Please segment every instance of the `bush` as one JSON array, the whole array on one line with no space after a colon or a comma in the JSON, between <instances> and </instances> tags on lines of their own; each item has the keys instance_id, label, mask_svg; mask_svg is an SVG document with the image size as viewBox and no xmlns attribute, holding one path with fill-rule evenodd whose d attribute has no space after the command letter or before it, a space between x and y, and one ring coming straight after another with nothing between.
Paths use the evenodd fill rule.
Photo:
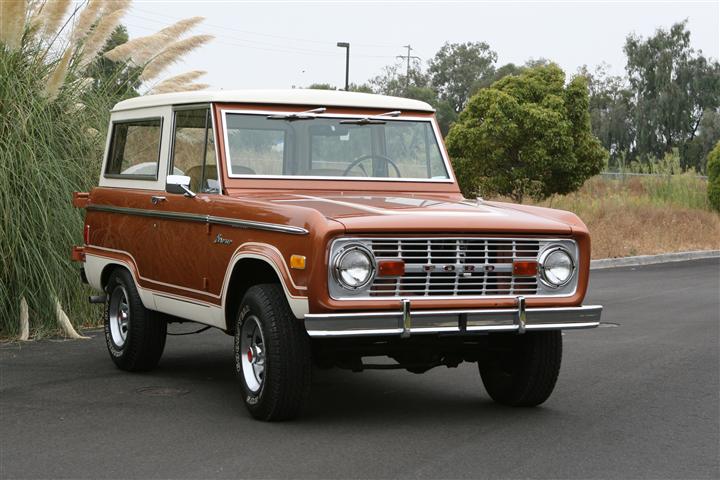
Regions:
<instances>
[{"instance_id":1,"label":"bush","mask_svg":"<svg viewBox=\"0 0 720 480\"><path fill-rule=\"evenodd\" d=\"M468 195L482 188L484 194L501 194L520 202L526 195L540 200L556 193L564 194L577 190L588 178L599 173L607 157L607 153L591 132L588 108L588 91L585 78L578 76L565 85L565 74L557 65L552 64L526 69L520 75L505 77L473 96L448 135L446 141L451 157L464 159L456 163L464 194Z\"/></svg>"},{"instance_id":2,"label":"bush","mask_svg":"<svg viewBox=\"0 0 720 480\"><path fill-rule=\"evenodd\" d=\"M707 157L708 185L707 192L710 205L715 210L720 211L720 143L719 141Z\"/></svg>"}]
</instances>

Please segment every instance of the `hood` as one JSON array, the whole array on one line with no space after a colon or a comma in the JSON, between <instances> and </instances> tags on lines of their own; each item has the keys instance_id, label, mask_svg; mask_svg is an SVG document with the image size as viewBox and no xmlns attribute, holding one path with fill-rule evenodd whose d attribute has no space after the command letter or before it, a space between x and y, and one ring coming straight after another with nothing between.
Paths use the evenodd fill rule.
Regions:
<instances>
[{"instance_id":1,"label":"hood","mask_svg":"<svg viewBox=\"0 0 720 480\"><path fill-rule=\"evenodd\" d=\"M329 219L339 222L350 232L412 231L433 232L476 232L566 234L572 234L571 225L552 214L553 210L502 203L465 200L456 195L436 196L408 193L386 193L348 194L325 192L312 192L304 194L267 195L264 200L277 205L281 204L312 209ZM253 195L254 200L260 200L257 195Z\"/></svg>"}]
</instances>

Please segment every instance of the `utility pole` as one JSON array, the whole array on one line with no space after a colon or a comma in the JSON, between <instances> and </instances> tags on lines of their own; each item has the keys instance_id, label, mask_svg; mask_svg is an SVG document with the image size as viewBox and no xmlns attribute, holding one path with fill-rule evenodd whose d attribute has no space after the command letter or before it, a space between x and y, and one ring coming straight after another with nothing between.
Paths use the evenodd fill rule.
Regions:
<instances>
[{"instance_id":1,"label":"utility pole","mask_svg":"<svg viewBox=\"0 0 720 480\"><path fill-rule=\"evenodd\" d=\"M348 91L349 87L349 60L350 44L347 42L338 42L337 47L345 48L346 50L346 59L345 82L345 91Z\"/></svg>"},{"instance_id":2,"label":"utility pole","mask_svg":"<svg viewBox=\"0 0 720 480\"><path fill-rule=\"evenodd\" d=\"M406 78L406 94L409 87L409 83L410 65L411 59L422 60L417 56L412 56L411 53L414 49L409 44L402 47L407 49L407 55L402 55L396 57L407 61Z\"/></svg>"}]
</instances>

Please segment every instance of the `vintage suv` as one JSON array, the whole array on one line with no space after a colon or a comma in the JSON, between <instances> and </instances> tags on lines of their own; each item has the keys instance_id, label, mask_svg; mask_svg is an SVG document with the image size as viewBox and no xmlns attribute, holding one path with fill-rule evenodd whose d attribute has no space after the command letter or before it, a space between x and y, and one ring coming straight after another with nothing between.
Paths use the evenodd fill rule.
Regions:
<instances>
[{"instance_id":1,"label":"vintage suv","mask_svg":"<svg viewBox=\"0 0 720 480\"><path fill-rule=\"evenodd\" d=\"M106 303L105 336L111 358L119 368L131 371L153 369L162 355L169 322L190 321L220 329L234 337L235 364L248 410L258 419L273 420L296 417L308 396L313 368L337 366L355 371L371 368L402 368L418 374L441 364L452 368L464 361L477 362L484 387L495 401L514 406L535 406L549 398L558 377L562 352L561 330L597 327L603 307L581 305L588 285L591 243L587 228L576 215L564 211L462 198L431 107L420 101L367 94L317 90L193 92L153 95L122 101L113 109L99 186L88 193L75 193L74 206L86 209L83 246L73 248L73 259L82 262L81 278L103 294L90 299ZM368 356L390 359L368 364Z\"/></svg>"}]
</instances>

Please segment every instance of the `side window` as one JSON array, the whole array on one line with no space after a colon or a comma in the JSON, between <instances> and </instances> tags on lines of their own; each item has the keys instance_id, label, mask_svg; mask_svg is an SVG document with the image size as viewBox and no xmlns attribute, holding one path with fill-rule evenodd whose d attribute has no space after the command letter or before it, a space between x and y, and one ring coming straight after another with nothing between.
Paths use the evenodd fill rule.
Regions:
<instances>
[{"instance_id":1,"label":"side window","mask_svg":"<svg viewBox=\"0 0 720 480\"><path fill-rule=\"evenodd\" d=\"M124 121L113 123L111 141L105 175L109 178L128 178L152 180L157 179L161 140L162 118Z\"/></svg>"},{"instance_id":2,"label":"side window","mask_svg":"<svg viewBox=\"0 0 720 480\"><path fill-rule=\"evenodd\" d=\"M215 153L214 135L209 108L200 109L180 110L175 112L175 124L172 161L172 174L185 175L191 177L190 190L212 193L220 192Z\"/></svg>"}]
</instances>

